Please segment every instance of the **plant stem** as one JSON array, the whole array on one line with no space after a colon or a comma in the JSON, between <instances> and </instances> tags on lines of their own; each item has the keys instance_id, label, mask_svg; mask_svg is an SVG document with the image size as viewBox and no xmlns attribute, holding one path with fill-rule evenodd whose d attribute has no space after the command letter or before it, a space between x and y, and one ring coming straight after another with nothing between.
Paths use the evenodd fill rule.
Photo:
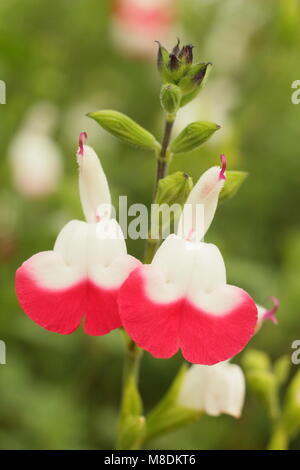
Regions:
<instances>
[{"instance_id":1,"label":"plant stem","mask_svg":"<svg viewBox=\"0 0 300 470\"><path fill-rule=\"evenodd\" d=\"M125 349L124 372L122 392L122 398L120 416L119 431L118 442L120 442L121 429L123 416L126 412L125 407L127 406L125 394L128 381L133 379L137 388L139 372L139 367L143 351L135 343L127 334L123 329L124 339L125 337ZM163 178L167 175L170 158L170 154L168 152L175 116L167 116L161 149L157 156L157 166L153 197L153 202L155 201L159 180ZM148 264L151 262L158 245L158 240L152 240L150 237L147 241L144 258L144 262Z\"/></svg>"},{"instance_id":2,"label":"plant stem","mask_svg":"<svg viewBox=\"0 0 300 470\"><path fill-rule=\"evenodd\" d=\"M166 120L164 134L162 143L161 150L157 158L157 167L155 184L153 198L153 203L157 194L158 185L159 181L167 175L170 157L168 153L168 148L170 141L173 127L175 118L175 116L168 116Z\"/></svg>"}]
</instances>

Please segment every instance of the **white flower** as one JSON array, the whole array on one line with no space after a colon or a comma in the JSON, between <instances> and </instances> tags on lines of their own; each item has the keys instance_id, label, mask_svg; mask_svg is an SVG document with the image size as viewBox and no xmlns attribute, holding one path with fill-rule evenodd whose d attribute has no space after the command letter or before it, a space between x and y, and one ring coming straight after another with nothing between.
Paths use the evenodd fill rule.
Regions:
<instances>
[{"instance_id":1,"label":"white flower","mask_svg":"<svg viewBox=\"0 0 300 470\"><path fill-rule=\"evenodd\" d=\"M196 365L191 366L187 372L178 398L178 404L185 407L205 412L211 416L218 416L223 413L228 414L236 418L240 417L244 402L245 396L245 380L243 372L239 366L227 362L223 362L212 366Z\"/></svg>"},{"instance_id":2,"label":"white flower","mask_svg":"<svg viewBox=\"0 0 300 470\"><path fill-rule=\"evenodd\" d=\"M62 174L62 166L63 159L59 148L49 135L55 116L56 111L52 104L46 103L37 103L30 111L20 132L16 135L11 144L9 150L9 156L13 183L18 192L24 196L33 198L42 197L54 192Z\"/></svg>"}]
</instances>

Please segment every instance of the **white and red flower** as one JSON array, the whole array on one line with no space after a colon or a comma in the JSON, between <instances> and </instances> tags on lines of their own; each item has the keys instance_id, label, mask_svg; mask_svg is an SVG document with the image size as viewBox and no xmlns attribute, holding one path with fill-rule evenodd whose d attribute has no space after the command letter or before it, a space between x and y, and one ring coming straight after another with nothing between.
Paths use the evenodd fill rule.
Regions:
<instances>
[{"instance_id":1,"label":"white and red flower","mask_svg":"<svg viewBox=\"0 0 300 470\"><path fill-rule=\"evenodd\" d=\"M79 186L82 206L87 222L73 220L64 226L57 238L53 250L36 254L23 263L16 273L16 290L19 301L26 314L38 324L48 330L67 335L77 329L84 318L84 332L93 335L103 335L121 326L117 303L119 289L128 275L139 263L136 259L128 255L124 238L120 227L116 221L110 218L110 191L100 161L92 148L83 144L84 132L80 137L80 146L76 156L79 166Z\"/></svg>"},{"instance_id":2,"label":"white and red flower","mask_svg":"<svg viewBox=\"0 0 300 470\"><path fill-rule=\"evenodd\" d=\"M195 225L194 211L188 211L193 214L179 223L180 233L185 236L171 235L166 239L158 250L151 264L139 266L131 273L121 289L119 295L120 316L127 332L138 345L158 358L168 358L174 355L180 348L185 359L193 363L211 365L231 358L243 349L253 335L257 320L257 309L254 301L243 289L227 284L225 265L219 249L214 245L200 241ZM221 169L214 167L205 172L190 194L187 203L196 209L197 205L202 204L204 211L204 232L200 236L200 240L211 223L217 206L219 193L224 185L225 158Z\"/></svg>"}]
</instances>

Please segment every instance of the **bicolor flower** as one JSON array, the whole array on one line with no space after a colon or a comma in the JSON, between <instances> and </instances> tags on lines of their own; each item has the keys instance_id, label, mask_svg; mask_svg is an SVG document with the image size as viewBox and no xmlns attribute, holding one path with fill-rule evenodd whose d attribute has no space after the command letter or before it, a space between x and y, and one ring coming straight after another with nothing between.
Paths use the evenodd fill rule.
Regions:
<instances>
[{"instance_id":1,"label":"bicolor flower","mask_svg":"<svg viewBox=\"0 0 300 470\"><path fill-rule=\"evenodd\" d=\"M226 282L226 270L222 256L217 246L200 241L212 221L218 202L218 197L224 183L226 158L222 156L223 160L222 168L214 167L204 173L190 194L187 203L192 205L192 212L184 208L183 215L188 212L189 216L179 222L180 235L170 235L162 244L155 255L151 264L137 267L130 275L120 290L119 301L120 313L124 328L137 344L159 359L172 357L180 348L185 359L193 363L210 365L229 359L242 350L253 335L257 319L257 309L253 300L245 291ZM204 211L203 232L197 230L196 209L199 204L203 205Z\"/></svg>"},{"instance_id":2,"label":"bicolor flower","mask_svg":"<svg viewBox=\"0 0 300 470\"><path fill-rule=\"evenodd\" d=\"M211 416L218 416L223 413L239 418L244 404L245 396L245 378L243 372L239 366L228 362L223 362L212 366L198 365L192 365L187 372L181 387L178 398L178 404L187 408L202 411Z\"/></svg>"},{"instance_id":3,"label":"bicolor flower","mask_svg":"<svg viewBox=\"0 0 300 470\"><path fill-rule=\"evenodd\" d=\"M122 325L118 312L117 297L119 289L129 274L140 262L127 254L125 241L120 227L116 221L110 218L111 201L109 187L99 159L92 148L83 144L84 132L80 136L80 146L76 156L79 166L79 185L82 207L87 221L72 220L63 227L56 240L53 250L36 254L23 263L16 273L16 290L19 301L26 314L39 325L51 331L67 335L77 329L84 318L84 332L93 335L103 335Z\"/></svg>"}]
</instances>

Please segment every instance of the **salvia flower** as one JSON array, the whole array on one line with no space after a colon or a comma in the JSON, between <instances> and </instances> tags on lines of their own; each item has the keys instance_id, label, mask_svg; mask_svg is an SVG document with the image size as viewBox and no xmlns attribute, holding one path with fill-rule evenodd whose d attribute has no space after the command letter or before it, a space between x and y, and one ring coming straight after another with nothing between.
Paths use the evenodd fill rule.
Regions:
<instances>
[{"instance_id":1,"label":"salvia flower","mask_svg":"<svg viewBox=\"0 0 300 470\"><path fill-rule=\"evenodd\" d=\"M218 416L224 413L239 419L241 414L245 398L245 378L243 372L239 366L228 362L222 362L213 366L197 365L192 365L187 372L181 387L178 398L178 404L187 408L202 411L211 416Z\"/></svg>"},{"instance_id":2,"label":"salvia flower","mask_svg":"<svg viewBox=\"0 0 300 470\"><path fill-rule=\"evenodd\" d=\"M51 331L67 335L77 329L84 318L84 332L93 335L103 335L121 326L117 305L117 296L120 287L129 274L137 265L138 261L127 254L126 245L121 229L115 220L110 218L111 201L108 184L100 162L94 150L82 142L86 136L83 132L80 136L80 146L76 156L79 166L79 185L82 207L87 221L72 220L63 227L56 240L53 250L36 254L23 263L16 273L16 290L19 301L26 314L39 325Z\"/></svg>"},{"instance_id":3,"label":"salvia flower","mask_svg":"<svg viewBox=\"0 0 300 470\"><path fill-rule=\"evenodd\" d=\"M162 243L151 264L137 267L129 276L121 288L119 296L120 313L124 328L135 342L154 356L160 358L172 357L180 348L185 359L193 363L210 365L229 359L242 350L253 335L257 319L257 309L253 300L245 291L226 282L226 271L222 255L216 246L201 241L213 218L217 206L218 196L224 184L226 159L222 157L223 161L222 168L214 167L204 173L190 194L187 202L194 207L202 203L204 210L203 230L198 231L195 225L198 221L194 219L194 211L189 211L189 216L179 223L180 233L171 235Z\"/></svg>"}]
</instances>

